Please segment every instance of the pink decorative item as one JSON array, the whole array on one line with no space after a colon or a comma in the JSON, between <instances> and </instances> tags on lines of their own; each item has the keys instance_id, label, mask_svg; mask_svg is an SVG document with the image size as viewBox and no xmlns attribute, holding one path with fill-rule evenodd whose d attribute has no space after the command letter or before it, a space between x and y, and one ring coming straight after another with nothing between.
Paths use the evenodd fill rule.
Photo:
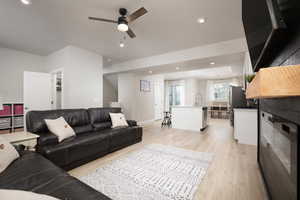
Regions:
<instances>
[{"instance_id":1,"label":"pink decorative item","mask_svg":"<svg viewBox=\"0 0 300 200\"><path fill-rule=\"evenodd\" d=\"M11 107L10 105L3 105L3 110L0 110L0 116L10 116L12 114Z\"/></svg>"},{"instance_id":2,"label":"pink decorative item","mask_svg":"<svg viewBox=\"0 0 300 200\"><path fill-rule=\"evenodd\" d=\"M14 114L17 115L23 115L24 111L24 108L22 104L18 104L14 105Z\"/></svg>"}]
</instances>

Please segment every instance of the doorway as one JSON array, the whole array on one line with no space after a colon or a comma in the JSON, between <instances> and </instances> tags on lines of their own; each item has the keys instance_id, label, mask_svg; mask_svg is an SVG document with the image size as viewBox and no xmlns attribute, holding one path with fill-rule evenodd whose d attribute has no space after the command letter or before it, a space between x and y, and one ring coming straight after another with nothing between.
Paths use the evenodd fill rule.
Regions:
<instances>
[{"instance_id":1,"label":"doorway","mask_svg":"<svg viewBox=\"0 0 300 200\"><path fill-rule=\"evenodd\" d=\"M52 110L63 109L63 89L64 91L63 84L63 70L61 69L60 69L53 71L51 74L52 89L51 100L51 106Z\"/></svg>"}]
</instances>

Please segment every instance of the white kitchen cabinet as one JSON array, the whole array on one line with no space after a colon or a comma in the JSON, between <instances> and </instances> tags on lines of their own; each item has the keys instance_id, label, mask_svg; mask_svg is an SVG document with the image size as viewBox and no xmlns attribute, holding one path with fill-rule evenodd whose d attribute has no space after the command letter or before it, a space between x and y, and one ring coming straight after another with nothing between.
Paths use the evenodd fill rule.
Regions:
<instances>
[{"instance_id":1,"label":"white kitchen cabinet","mask_svg":"<svg viewBox=\"0 0 300 200\"><path fill-rule=\"evenodd\" d=\"M258 126L257 109L234 109L234 137L240 144L257 145L258 131Z\"/></svg>"}]
</instances>

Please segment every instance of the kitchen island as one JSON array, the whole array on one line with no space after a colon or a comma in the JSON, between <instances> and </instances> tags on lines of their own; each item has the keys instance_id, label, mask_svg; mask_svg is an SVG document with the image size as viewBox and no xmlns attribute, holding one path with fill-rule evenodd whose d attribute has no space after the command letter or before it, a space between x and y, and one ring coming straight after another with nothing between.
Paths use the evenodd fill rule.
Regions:
<instances>
[{"instance_id":1,"label":"kitchen island","mask_svg":"<svg viewBox=\"0 0 300 200\"><path fill-rule=\"evenodd\" d=\"M172 127L176 129L190 130L193 131L202 131L208 126L207 121L207 107L203 106L173 106L172 109Z\"/></svg>"}]
</instances>

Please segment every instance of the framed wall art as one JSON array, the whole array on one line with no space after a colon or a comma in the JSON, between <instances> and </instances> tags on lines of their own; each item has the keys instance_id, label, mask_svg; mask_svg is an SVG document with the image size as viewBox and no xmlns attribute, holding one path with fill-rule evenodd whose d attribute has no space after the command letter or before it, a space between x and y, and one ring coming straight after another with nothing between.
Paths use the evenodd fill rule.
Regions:
<instances>
[{"instance_id":1,"label":"framed wall art","mask_svg":"<svg viewBox=\"0 0 300 200\"><path fill-rule=\"evenodd\" d=\"M143 92L151 92L151 82L148 80L140 80L140 91Z\"/></svg>"}]
</instances>

